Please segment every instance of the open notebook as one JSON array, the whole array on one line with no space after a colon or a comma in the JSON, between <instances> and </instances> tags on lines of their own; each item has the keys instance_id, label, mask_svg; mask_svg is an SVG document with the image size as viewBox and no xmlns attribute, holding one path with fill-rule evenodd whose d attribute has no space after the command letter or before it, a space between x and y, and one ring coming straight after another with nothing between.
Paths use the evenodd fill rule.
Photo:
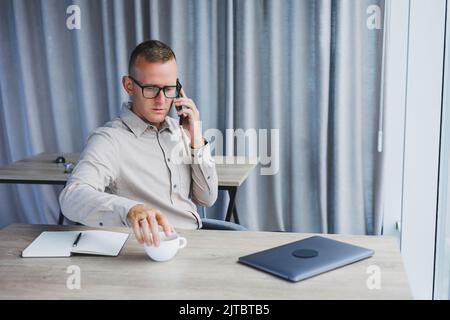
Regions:
<instances>
[{"instance_id":1,"label":"open notebook","mask_svg":"<svg viewBox=\"0 0 450 320\"><path fill-rule=\"evenodd\" d=\"M92 230L88 231L62 231L42 232L22 253L22 257L68 257L73 254L71 253L110 256L117 256L125 243L129 235L128 233L123 233L99 230Z\"/></svg>"}]
</instances>

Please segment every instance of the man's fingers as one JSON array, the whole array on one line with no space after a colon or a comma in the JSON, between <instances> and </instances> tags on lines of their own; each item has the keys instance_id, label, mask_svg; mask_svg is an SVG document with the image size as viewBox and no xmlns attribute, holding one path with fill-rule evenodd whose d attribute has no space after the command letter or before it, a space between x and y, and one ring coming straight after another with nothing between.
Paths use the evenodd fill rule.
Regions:
<instances>
[{"instance_id":1,"label":"man's fingers","mask_svg":"<svg viewBox=\"0 0 450 320\"><path fill-rule=\"evenodd\" d=\"M193 118L193 113L192 109L184 109L177 112L177 113L180 117L182 114L185 118L186 117L190 119Z\"/></svg>"},{"instance_id":2,"label":"man's fingers","mask_svg":"<svg viewBox=\"0 0 450 320\"><path fill-rule=\"evenodd\" d=\"M193 109L195 106L195 104L192 99L186 98L176 98L174 101L175 105L178 106L184 106L189 109Z\"/></svg>"},{"instance_id":3,"label":"man's fingers","mask_svg":"<svg viewBox=\"0 0 450 320\"><path fill-rule=\"evenodd\" d=\"M153 214L146 219L148 220L150 224L150 228L153 239L153 242L155 246L159 246L160 238L159 240L159 235L158 224Z\"/></svg>"},{"instance_id":4,"label":"man's fingers","mask_svg":"<svg viewBox=\"0 0 450 320\"><path fill-rule=\"evenodd\" d=\"M191 99L185 96L180 96L182 97L176 98L174 99L174 103L177 107L184 106L187 108L192 110L198 112L198 110L194 101ZM178 111L178 108L177 109Z\"/></svg>"},{"instance_id":5,"label":"man's fingers","mask_svg":"<svg viewBox=\"0 0 450 320\"><path fill-rule=\"evenodd\" d=\"M173 229L168 222L168 221L164 216L159 214L160 215L156 215L156 220L157 220L159 225L161 225L167 237L168 236L172 233L172 231Z\"/></svg>"},{"instance_id":6,"label":"man's fingers","mask_svg":"<svg viewBox=\"0 0 450 320\"><path fill-rule=\"evenodd\" d=\"M155 209L146 208L144 205L137 205L131 209L131 210L128 214L127 218L133 230L137 240L141 244L145 243L148 245L152 245L159 246L160 242L159 230L159 226L161 226L167 236L171 234L171 231L174 232L173 229L164 215Z\"/></svg>"},{"instance_id":7,"label":"man's fingers","mask_svg":"<svg viewBox=\"0 0 450 320\"><path fill-rule=\"evenodd\" d=\"M139 225L138 220L133 220L132 225L133 230L137 240L140 244L143 244L143 242L141 230Z\"/></svg>"},{"instance_id":8,"label":"man's fingers","mask_svg":"<svg viewBox=\"0 0 450 320\"><path fill-rule=\"evenodd\" d=\"M149 225L147 221L147 219L143 218L139 220L144 240L147 245L152 245L152 241L150 231Z\"/></svg>"}]
</instances>

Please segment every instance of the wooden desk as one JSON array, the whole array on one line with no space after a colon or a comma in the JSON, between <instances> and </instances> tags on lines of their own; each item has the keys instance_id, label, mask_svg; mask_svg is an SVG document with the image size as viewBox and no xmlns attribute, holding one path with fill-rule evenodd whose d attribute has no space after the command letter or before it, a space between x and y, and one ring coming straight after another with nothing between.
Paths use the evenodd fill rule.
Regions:
<instances>
[{"instance_id":1,"label":"wooden desk","mask_svg":"<svg viewBox=\"0 0 450 320\"><path fill-rule=\"evenodd\" d=\"M69 174L64 172L64 165L55 163L55 159L59 156L63 156L67 162L77 163L80 157L80 153L42 153L35 156L21 160L0 168L0 183L42 184L60 185L64 185L68 179ZM251 164L246 158L240 157L215 157L218 177L219 190L227 190L230 196L230 200L226 215L226 221L230 221L232 213L236 223L240 223L235 205L235 200L237 189L245 180L256 165L256 161L254 159ZM60 215L59 223L62 224L64 216Z\"/></svg>"},{"instance_id":2,"label":"wooden desk","mask_svg":"<svg viewBox=\"0 0 450 320\"><path fill-rule=\"evenodd\" d=\"M410 299L411 295L398 247L394 238L373 236L324 235L324 236L373 249L375 253L374 257L296 283L292 283L238 263L237 257L311 236L311 234L203 230L188 231L178 230L188 241L186 248L182 249L174 259L168 262L154 262L147 257L142 246L138 244L134 236L130 236L118 257L82 256L73 256L69 258L20 258L21 253L42 231L57 230L84 230L88 228L79 226L27 225L15 224L0 231L0 299L201 299L400 299ZM68 267L74 265L80 267L81 281L81 289L68 289L66 283L71 273L67 273ZM369 266L379 266L381 273L381 288L369 290L366 283L371 274L367 272ZM125 228L112 228L116 231L131 232Z\"/></svg>"}]
</instances>

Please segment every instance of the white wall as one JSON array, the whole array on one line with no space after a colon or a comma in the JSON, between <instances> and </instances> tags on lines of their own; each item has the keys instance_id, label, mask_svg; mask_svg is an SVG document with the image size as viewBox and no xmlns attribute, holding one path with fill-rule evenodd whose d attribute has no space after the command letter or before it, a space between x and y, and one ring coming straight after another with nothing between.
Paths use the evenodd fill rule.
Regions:
<instances>
[{"instance_id":1,"label":"white wall","mask_svg":"<svg viewBox=\"0 0 450 320\"><path fill-rule=\"evenodd\" d=\"M384 133L383 150L385 163L383 172L384 208L383 234L397 237L400 246L400 227L402 211L403 175L404 137L406 100L408 42L409 14L409 0L386 0L385 19L385 43L384 66L385 70L384 87L384 123L383 127Z\"/></svg>"},{"instance_id":2,"label":"white wall","mask_svg":"<svg viewBox=\"0 0 450 320\"><path fill-rule=\"evenodd\" d=\"M393 223L401 213L401 251L414 298L422 299L432 299L437 198L439 145L441 106L446 4L446 0L416 0L406 1L390 0L392 9L390 19L392 28L390 33L391 38L397 29L400 33L399 37L400 45L388 48L387 61L392 64L387 69L387 73L397 73L386 77L387 94L386 101L386 131L391 130L386 133L388 143L386 152L385 201L385 234L396 234ZM405 56L405 16L409 13L407 41L407 53ZM395 123L400 127L396 130ZM404 139L403 147L400 143Z\"/></svg>"}]
</instances>

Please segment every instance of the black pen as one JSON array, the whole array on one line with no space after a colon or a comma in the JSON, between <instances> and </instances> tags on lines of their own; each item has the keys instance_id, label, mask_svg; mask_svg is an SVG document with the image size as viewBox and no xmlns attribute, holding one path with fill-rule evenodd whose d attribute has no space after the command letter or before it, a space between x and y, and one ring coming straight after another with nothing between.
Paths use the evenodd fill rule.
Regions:
<instances>
[{"instance_id":1,"label":"black pen","mask_svg":"<svg viewBox=\"0 0 450 320\"><path fill-rule=\"evenodd\" d=\"M77 237L73 244L73 247L76 247L82 235L82 232L80 232Z\"/></svg>"}]
</instances>

